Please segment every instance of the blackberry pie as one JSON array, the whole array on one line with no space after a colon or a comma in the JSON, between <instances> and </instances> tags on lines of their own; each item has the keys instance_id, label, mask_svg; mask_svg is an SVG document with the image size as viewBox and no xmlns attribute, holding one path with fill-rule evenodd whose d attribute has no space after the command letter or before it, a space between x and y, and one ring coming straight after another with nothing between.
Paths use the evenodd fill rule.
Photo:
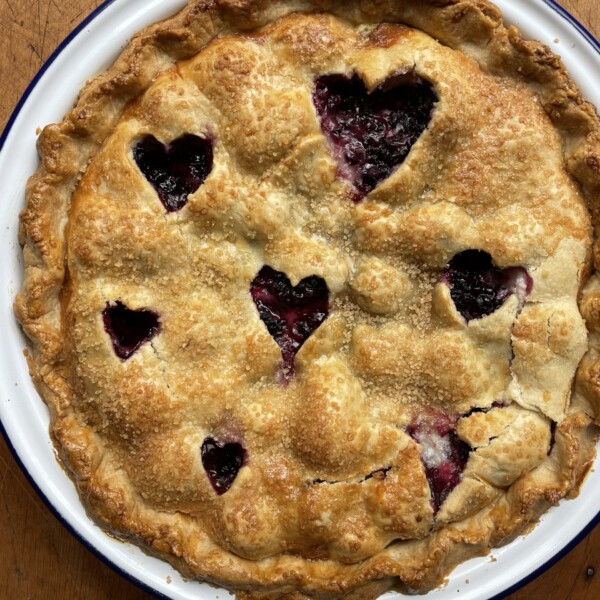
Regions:
<instances>
[{"instance_id":1,"label":"blackberry pie","mask_svg":"<svg viewBox=\"0 0 600 600\"><path fill-rule=\"evenodd\" d=\"M171 563L187 577L210 581L248 598L374 598L387 591L425 592L441 585L454 566L524 534L546 509L576 494L594 460L600 400L600 284L595 269L599 257L600 125L594 108L584 100L559 59L542 44L525 40L487 0L196 0L173 17L139 32L111 68L90 81L63 122L45 127L39 138L40 166L29 182L20 231L25 263L24 285L16 300L16 315L30 341L30 373L51 414L51 432L58 454L90 516L109 532Z\"/></svg>"}]
</instances>

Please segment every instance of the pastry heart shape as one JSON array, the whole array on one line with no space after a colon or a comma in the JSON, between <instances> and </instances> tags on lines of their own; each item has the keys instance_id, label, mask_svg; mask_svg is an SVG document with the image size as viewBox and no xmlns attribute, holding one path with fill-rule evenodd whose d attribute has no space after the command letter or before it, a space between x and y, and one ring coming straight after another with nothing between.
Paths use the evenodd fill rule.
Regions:
<instances>
[{"instance_id":1,"label":"pastry heart shape","mask_svg":"<svg viewBox=\"0 0 600 600\"><path fill-rule=\"evenodd\" d=\"M228 491L236 478L239 471L247 460L247 453L243 446L237 442L231 442L223 443L218 441L213 438L206 438L203 443L201 449L201 456L203 465L211 485L217 494L221 495Z\"/></svg>"},{"instance_id":2,"label":"pastry heart shape","mask_svg":"<svg viewBox=\"0 0 600 600\"><path fill-rule=\"evenodd\" d=\"M270 334L280 347L282 356L282 365L279 375L284 382L294 374L294 357L306 340L326 319L329 311L329 290L324 279L314 275L302 279L296 286L292 286L288 277L283 273L265 265L261 269L252 282L250 292L260 317Z\"/></svg>"},{"instance_id":3,"label":"pastry heart shape","mask_svg":"<svg viewBox=\"0 0 600 600\"><path fill-rule=\"evenodd\" d=\"M533 280L524 267L515 266L501 269L493 265L491 256L486 252L479 250L466 250L453 257L441 275L440 280L449 286L451 296L456 308L467 322L471 320L478 319L488 315L500 308L510 295L516 294L521 305L533 288Z\"/></svg>"},{"instance_id":4,"label":"pastry heart shape","mask_svg":"<svg viewBox=\"0 0 600 600\"><path fill-rule=\"evenodd\" d=\"M185 134L166 145L151 135L147 135L137 142L133 149L134 160L145 177L154 188L167 212L174 212L180 210L188 202L188 196L197 190L211 172L213 164L213 146L212 141L192 134Z\"/></svg>"},{"instance_id":5,"label":"pastry heart shape","mask_svg":"<svg viewBox=\"0 0 600 600\"><path fill-rule=\"evenodd\" d=\"M356 74L352 78L337 74L320 76L316 81L313 96L313 101L319 117L321 128L331 146L338 165L339 174L353 184L353 199L358 202L387 177L404 161L411 148L429 124L437 98L432 85L411 72L393 76L369 93L362 80Z\"/></svg>"},{"instance_id":6,"label":"pastry heart shape","mask_svg":"<svg viewBox=\"0 0 600 600\"><path fill-rule=\"evenodd\" d=\"M160 330L158 315L148 310L131 310L118 300L115 304L108 303L102 314L104 327L110 338L115 352L120 359L126 360L143 344L151 340Z\"/></svg>"}]
</instances>

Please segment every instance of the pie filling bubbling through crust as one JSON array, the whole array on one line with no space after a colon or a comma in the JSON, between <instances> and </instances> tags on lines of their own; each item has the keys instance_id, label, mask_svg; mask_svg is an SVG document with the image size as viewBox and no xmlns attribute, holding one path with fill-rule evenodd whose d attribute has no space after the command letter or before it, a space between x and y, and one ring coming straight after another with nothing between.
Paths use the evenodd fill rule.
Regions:
<instances>
[{"instance_id":1,"label":"pie filling bubbling through crust","mask_svg":"<svg viewBox=\"0 0 600 600\"><path fill-rule=\"evenodd\" d=\"M353 1L326 14L290 14L284 3L240 14L236 3L222 2L198 12L191 8L164 25L172 31L222 31L192 51L176 50L129 99L118 119L114 114L123 81L99 79L100 96L81 100L101 108L103 94L113 101L95 142L80 145L80 164L69 164L73 140L86 138L76 109L62 125L46 128L39 143L43 155L58 152L32 179L22 224L27 276L15 310L33 344L32 374L53 415L53 429L62 454L93 514L117 535L131 536L189 574L270 598L296 591L331 599L353 591L373 597L393 587L426 590L438 585L452 566L519 533L546 508L578 488L593 458L597 410L595 337L588 338L577 300L587 281L580 307L593 333L599 326L596 274L588 281L592 234L584 197L593 205L599 178L590 170L597 144L582 133L568 152L557 131L599 131L590 105L570 100L567 125L545 109L554 95L527 86L527 66L550 70L548 89L574 89L557 63L537 61L516 33L507 34L492 6L473 1L464 45L455 27L465 16L452 1L444 10L426 2L416 13L405 3L367 7ZM43 208L53 199L64 213L66 228L57 226L55 208ZM133 43L132 49L153 48L151 33ZM430 25L444 44L423 33Z\"/></svg>"}]
</instances>

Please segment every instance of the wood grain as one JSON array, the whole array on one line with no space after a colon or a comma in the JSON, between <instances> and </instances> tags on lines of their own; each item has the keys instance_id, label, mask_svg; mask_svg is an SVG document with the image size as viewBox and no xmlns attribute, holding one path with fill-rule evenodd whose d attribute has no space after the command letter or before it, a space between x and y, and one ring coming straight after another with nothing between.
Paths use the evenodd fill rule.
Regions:
<instances>
[{"instance_id":1,"label":"wood grain","mask_svg":"<svg viewBox=\"0 0 600 600\"><path fill-rule=\"evenodd\" d=\"M143 600L151 597L117 575L70 535L39 498L20 470L4 440L0 439L0 600L37 599L43 598L101 600ZM99 4L102 0L1 0L0 5L0 128L4 127L15 105L37 71L64 37ZM507 598L514 600L597 600L600 596L600 547L600 527L598 527L573 550L552 568L529 585ZM561 4L574 15L593 33L600 36L600 3L596 0L561 0Z\"/></svg>"}]
</instances>

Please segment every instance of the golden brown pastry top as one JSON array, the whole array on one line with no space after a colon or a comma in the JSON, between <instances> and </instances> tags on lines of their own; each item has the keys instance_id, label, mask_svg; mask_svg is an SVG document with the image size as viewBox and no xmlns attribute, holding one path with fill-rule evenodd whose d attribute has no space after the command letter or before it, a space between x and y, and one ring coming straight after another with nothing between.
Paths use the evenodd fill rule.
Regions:
<instances>
[{"instance_id":1,"label":"golden brown pastry top","mask_svg":"<svg viewBox=\"0 0 600 600\"><path fill-rule=\"evenodd\" d=\"M486 2L256 2L242 0L190 4L181 14L140 34L113 68L90 84L64 123L46 128L40 139L42 166L30 182L22 227L27 276L15 309L32 342L31 373L51 411L56 443L92 514L117 535L129 535L188 574L259 594L297 592L335 597L352 590L371 597L400 584L424 590L436 585L453 565L515 535L550 505L577 489L593 458L598 399L596 276L591 274L598 187L598 121L550 51L503 27L496 9ZM328 133L315 91L319 83L343 80L365 88L356 111L382 90L429 86L434 96L429 119L404 160L366 193L357 194L348 165ZM164 204L144 162L150 154L174 163L182 138L196 145L209 171L175 209ZM265 294L265 280L276 276L290 295L315 287L319 310L289 359L274 324L298 314ZM461 258L490 260L485 277L500 278L503 297L490 309L472 316L461 303ZM150 321L151 334L120 355L114 332L122 307ZM226 484L210 469L235 455ZM172 179L184 177L170 166Z\"/></svg>"}]
</instances>

